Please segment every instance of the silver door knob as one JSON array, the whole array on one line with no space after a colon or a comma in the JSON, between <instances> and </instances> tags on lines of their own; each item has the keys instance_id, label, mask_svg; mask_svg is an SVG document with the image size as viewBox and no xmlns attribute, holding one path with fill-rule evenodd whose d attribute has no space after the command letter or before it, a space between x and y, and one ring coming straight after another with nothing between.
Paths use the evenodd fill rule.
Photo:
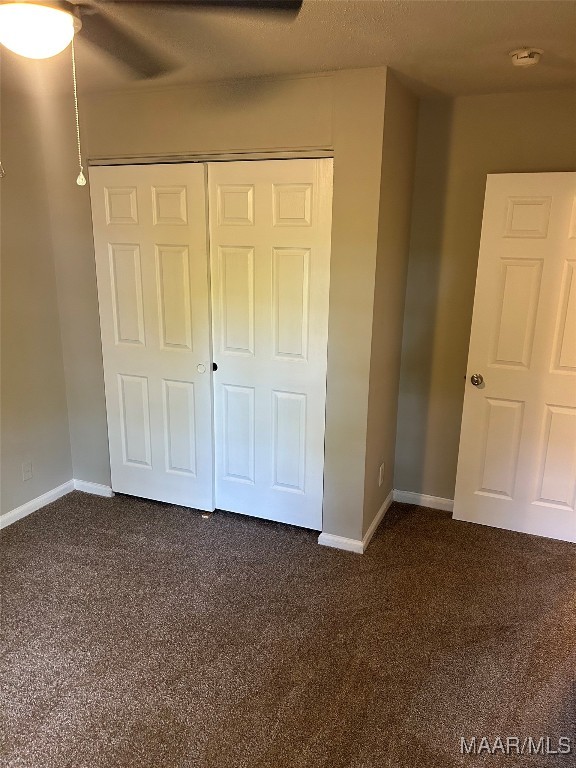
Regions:
<instances>
[{"instance_id":1,"label":"silver door knob","mask_svg":"<svg viewBox=\"0 0 576 768\"><path fill-rule=\"evenodd\" d=\"M483 384L484 380L482 375L476 373L471 376L471 383L475 386L479 386Z\"/></svg>"}]
</instances>

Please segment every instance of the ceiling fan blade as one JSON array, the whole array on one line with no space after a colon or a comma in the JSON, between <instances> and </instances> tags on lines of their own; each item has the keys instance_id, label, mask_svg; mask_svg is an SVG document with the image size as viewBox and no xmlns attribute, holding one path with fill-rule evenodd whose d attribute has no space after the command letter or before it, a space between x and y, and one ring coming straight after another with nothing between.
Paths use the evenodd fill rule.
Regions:
<instances>
[{"instance_id":1,"label":"ceiling fan blade","mask_svg":"<svg viewBox=\"0 0 576 768\"><path fill-rule=\"evenodd\" d=\"M100 0L99 5L113 4L118 5L131 4L135 5L184 6L191 8L207 8L227 10L252 11L280 13L294 17L298 14L303 4L303 0Z\"/></svg>"},{"instance_id":2,"label":"ceiling fan blade","mask_svg":"<svg viewBox=\"0 0 576 768\"><path fill-rule=\"evenodd\" d=\"M115 58L130 68L139 79L152 78L168 73L176 68L177 64L143 42L134 34L124 29L112 19L101 11L93 15L82 14L82 27L81 34L82 38Z\"/></svg>"}]
</instances>

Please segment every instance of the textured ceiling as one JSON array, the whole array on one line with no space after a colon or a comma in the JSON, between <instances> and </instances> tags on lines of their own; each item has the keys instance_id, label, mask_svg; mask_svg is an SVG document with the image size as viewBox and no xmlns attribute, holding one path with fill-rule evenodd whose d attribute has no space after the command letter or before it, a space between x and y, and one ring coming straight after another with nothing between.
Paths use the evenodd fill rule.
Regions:
<instances>
[{"instance_id":1,"label":"textured ceiling","mask_svg":"<svg viewBox=\"0 0 576 768\"><path fill-rule=\"evenodd\" d=\"M576 0L305 0L299 16L292 22L254 13L174 7L134 6L108 6L105 11L172 60L176 68L169 74L151 81L136 81L129 71L78 36L76 44L80 90L87 91L145 87L261 76L317 72L349 68L388 65L400 73L420 92L454 95L576 86ZM8 74L27 76L41 68L43 82L49 90L70 88L70 55L68 50L53 59L30 63L4 51L3 58ZM545 49L540 65L527 69L513 68L507 55L510 50L527 45Z\"/></svg>"}]
</instances>

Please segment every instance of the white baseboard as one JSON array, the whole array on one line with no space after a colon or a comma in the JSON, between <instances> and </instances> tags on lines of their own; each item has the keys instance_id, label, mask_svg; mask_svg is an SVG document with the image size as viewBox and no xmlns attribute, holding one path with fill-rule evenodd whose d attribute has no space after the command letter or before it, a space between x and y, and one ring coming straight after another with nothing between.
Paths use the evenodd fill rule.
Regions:
<instances>
[{"instance_id":1,"label":"white baseboard","mask_svg":"<svg viewBox=\"0 0 576 768\"><path fill-rule=\"evenodd\" d=\"M13 510L0 516L0 528L4 528L49 504L59 499L74 490L74 482L71 480L57 487Z\"/></svg>"},{"instance_id":2,"label":"white baseboard","mask_svg":"<svg viewBox=\"0 0 576 768\"><path fill-rule=\"evenodd\" d=\"M453 500L406 491L394 490L387 497L362 540L356 540L322 532L318 539L318 544L360 554L364 553L385 514L393 501L401 502L444 511L453 511Z\"/></svg>"},{"instance_id":3,"label":"white baseboard","mask_svg":"<svg viewBox=\"0 0 576 768\"><path fill-rule=\"evenodd\" d=\"M114 495L113 491L109 486L73 479L57 487L17 508L14 509L7 513L0 515L0 529L4 528L66 495L74 490L78 490L95 495L110 497Z\"/></svg>"},{"instance_id":4,"label":"white baseboard","mask_svg":"<svg viewBox=\"0 0 576 768\"><path fill-rule=\"evenodd\" d=\"M110 486L81 480L73 479L73 485L74 489L82 492L105 497L110 497L114 496L114 492Z\"/></svg>"},{"instance_id":5,"label":"white baseboard","mask_svg":"<svg viewBox=\"0 0 576 768\"><path fill-rule=\"evenodd\" d=\"M394 490L393 495L393 500L403 503L407 503L434 509L453 512L453 499L449 499L421 494L408 491Z\"/></svg>"},{"instance_id":6,"label":"white baseboard","mask_svg":"<svg viewBox=\"0 0 576 768\"><path fill-rule=\"evenodd\" d=\"M363 553L365 551L379 525L392 503L394 491L390 491L390 492L380 508L362 540Z\"/></svg>"},{"instance_id":7,"label":"white baseboard","mask_svg":"<svg viewBox=\"0 0 576 768\"><path fill-rule=\"evenodd\" d=\"M322 532L319 536L318 543L321 545L339 549L363 555L364 549L362 541Z\"/></svg>"},{"instance_id":8,"label":"white baseboard","mask_svg":"<svg viewBox=\"0 0 576 768\"><path fill-rule=\"evenodd\" d=\"M318 544L331 547L360 554L364 553L379 525L390 506L393 499L393 491L391 491L380 508L362 540L357 540L322 532L318 539Z\"/></svg>"}]
</instances>

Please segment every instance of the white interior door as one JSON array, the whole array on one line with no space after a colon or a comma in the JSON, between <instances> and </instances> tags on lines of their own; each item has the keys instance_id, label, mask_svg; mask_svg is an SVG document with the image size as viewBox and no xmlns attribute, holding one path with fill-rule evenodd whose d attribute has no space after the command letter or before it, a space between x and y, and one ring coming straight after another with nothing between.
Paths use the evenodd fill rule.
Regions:
<instances>
[{"instance_id":1,"label":"white interior door","mask_svg":"<svg viewBox=\"0 0 576 768\"><path fill-rule=\"evenodd\" d=\"M454 509L454 518L576 542L576 173L543 173L494 175L488 177L473 316ZM485 381L474 387L471 375L480 374Z\"/></svg>"},{"instance_id":2,"label":"white interior door","mask_svg":"<svg viewBox=\"0 0 576 768\"><path fill-rule=\"evenodd\" d=\"M322 530L322 515L332 181L332 160L290 160L209 164L209 194L214 356L218 369L214 376L216 504L218 508Z\"/></svg>"},{"instance_id":3,"label":"white interior door","mask_svg":"<svg viewBox=\"0 0 576 768\"><path fill-rule=\"evenodd\" d=\"M206 233L205 168L200 164L92 167L90 177L112 481L115 491L202 509L213 509L213 448L209 293Z\"/></svg>"}]
</instances>

